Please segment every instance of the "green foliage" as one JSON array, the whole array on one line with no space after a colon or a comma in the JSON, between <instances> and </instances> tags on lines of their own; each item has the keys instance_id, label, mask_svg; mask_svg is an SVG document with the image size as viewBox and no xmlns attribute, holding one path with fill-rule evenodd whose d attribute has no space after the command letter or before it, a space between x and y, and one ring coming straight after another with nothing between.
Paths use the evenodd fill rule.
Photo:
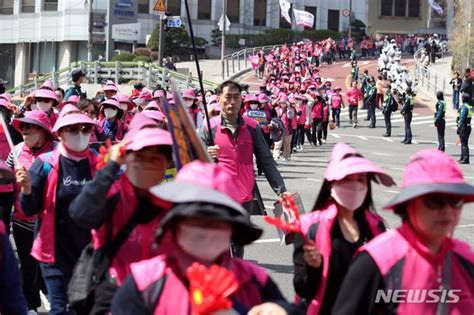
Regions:
<instances>
[{"instance_id":1,"label":"green foliage","mask_svg":"<svg viewBox=\"0 0 474 315\"><path fill-rule=\"evenodd\" d=\"M228 36L227 34L225 38L226 42L226 47L229 48L240 48L239 40L241 36L236 34L229 34Z\"/></svg>"},{"instance_id":2,"label":"green foliage","mask_svg":"<svg viewBox=\"0 0 474 315\"><path fill-rule=\"evenodd\" d=\"M149 58L150 56L151 61L155 61L159 59L158 58L159 56L157 51L153 51L151 52Z\"/></svg>"},{"instance_id":3,"label":"green foliage","mask_svg":"<svg viewBox=\"0 0 474 315\"><path fill-rule=\"evenodd\" d=\"M135 55L129 52L124 51L120 51L120 53L114 56L111 60L112 61L129 62L134 60L135 59Z\"/></svg>"},{"instance_id":4,"label":"green foliage","mask_svg":"<svg viewBox=\"0 0 474 315\"><path fill-rule=\"evenodd\" d=\"M198 47L202 47L207 45L208 43L208 41L204 38L200 37L196 37L194 38L195 42L195 45Z\"/></svg>"},{"instance_id":5,"label":"green foliage","mask_svg":"<svg viewBox=\"0 0 474 315\"><path fill-rule=\"evenodd\" d=\"M264 31L264 35L266 39L266 45L271 45L282 44L287 43L292 41L293 35L293 31L289 29L268 29Z\"/></svg>"},{"instance_id":6,"label":"green foliage","mask_svg":"<svg viewBox=\"0 0 474 315\"><path fill-rule=\"evenodd\" d=\"M222 32L218 29L220 28L216 28L212 30L211 35L211 42L212 46L216 47L221 45L222 39Z\"/></svg>"},{"instance_id":7,"label":"green foliage","mask_svg":"<svg viewBox=\"0 0 474 315\"><path fill-rule=\"evenodd\" d=\"M140 61L144 62L148 62L148 63L152 61L150 57L149 56L139 55L140 56L136 56L133 60L133 62L140 62Z\"/></svg>"},{"instance_id":8,"label":"green foliage","mask_svg":"<svg viewBox=\"0 0 474 315\"><path fill-rule=\"evenodd\" d=\"M361 21L357 19L351 22L351 36L355 37L357 41L359 41L363 38L361 37L366 35L365 31L366 25Z\"/></svg>"},{"instance_id":9,"label":"green foliage","mask_svg":"<svg viewBox=\"0 0 474 315\"><path fill-rule=\"evenodd\" d=\"M134 54L137 56L150 56L151 52L151 49L143 47L140 47L135 49Z\"/></svg>"}]
</instances>

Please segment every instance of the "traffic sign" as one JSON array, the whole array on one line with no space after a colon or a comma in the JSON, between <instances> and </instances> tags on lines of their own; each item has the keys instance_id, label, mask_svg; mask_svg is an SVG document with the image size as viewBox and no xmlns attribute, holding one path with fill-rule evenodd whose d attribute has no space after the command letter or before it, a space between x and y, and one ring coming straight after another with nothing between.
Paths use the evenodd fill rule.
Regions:
<instances>
[{"instance_id":1,"label":"traffic sign","mask_svg":"<svg viewBox=\"0 0 474 315\"><path fill-rule=\"evenodd\" d=\"M166 6L164 2L164 0L156 0L155 4L153 8L153 11L160 13L166 13Z\"/></svg>"},{"instance_id":2,"label":"traffic sign","mask_svg":"<svg viewBox=\"0 0 474 315\"><path fill-rule=\"evenodd\" d=\"M169 16L167 19L167 26L170 27L179 27L183 24L182 23L180 16Z\"/></svg>"},{"instance_id":3,"label":"traffic sign","mask_svg":"<svg viewBox=\"0 0 474 315\"><path fill-rule=\"evenodd\" d=\"M222 33L223 30L224 22L224 15L221 15L221 16L218 23L219 29ZM226 14L225 19L225 29L226 31L230 31L230 27L231 23Z\"/></svg>"}]
</instances>

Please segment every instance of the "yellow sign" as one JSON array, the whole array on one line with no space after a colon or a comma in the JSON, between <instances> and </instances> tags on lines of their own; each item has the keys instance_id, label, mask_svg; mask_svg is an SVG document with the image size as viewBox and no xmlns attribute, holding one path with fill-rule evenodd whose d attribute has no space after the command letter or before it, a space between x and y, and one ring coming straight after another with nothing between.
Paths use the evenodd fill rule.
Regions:
<instances>
[{"instance_id":1,"label":"yellow sign","mask_svg":"<svg viewBox=\"0 0 474 315\"><path fill-rule=\"evenodd\" d=\"M165 13L166 11L166 6L164 2L164 0L157 0L153 8L154 11L161 12Z\"/></svg>"}]
</instances>

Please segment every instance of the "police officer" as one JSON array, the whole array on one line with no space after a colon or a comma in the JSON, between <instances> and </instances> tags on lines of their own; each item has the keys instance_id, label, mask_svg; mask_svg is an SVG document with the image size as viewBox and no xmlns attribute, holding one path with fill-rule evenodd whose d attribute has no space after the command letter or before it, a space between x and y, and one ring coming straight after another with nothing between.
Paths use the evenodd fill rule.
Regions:
<instances>
[{"instance_id":1,"label":"police officer","mask_svg":"<svg viewBox=\"0 0 474 315\"><path fill-rule=\"evenodd\" d=\"M382 112L384 116L385 125L386 127L386 133L382 136L386 137L390 137L391 135L391 120L392 108L394 104L394 101L391 89L391 85L387 84L385 87L384 107L383 108Z\"/></svg>"},{"instance_id":2,"label":"police officer","mask_svg":"<svg viewBox=\"0 0 474 315\"><path fill-rule=\"evenodd\" d=\"M71 77L74 85L68 88L65 94L64 100L66 101L68 100L70 96L75 95L79 96L81 100L86 98L86 92L82 91L81 89L81 85L84 81L85 75L82 71L81 69L74 69L71 73Z\"/></svg>"},{"instance_id":3,"label":"police officer","mask_svg":"<svg viewBox=\"0 0 474 315\"><path fill-rule=\"evenodd\" d=\"M411 124L413 112L414 99L412 90L409 87L403 95L404 100L404 104L401 110L401 114L404 116L405 128L405 137L403 141L400 142L406 144L411 144L412 138Z\"/></svg>"},{"instance_id":4,"label":"police officer","mask_svg":"<svg viewBox=\"0 0 474 315\"><path fill-rule=\"evenodd\" d=\"M370 78L368 74L368 70L364 70L361 80L361 91L364 96L366 90L368 87L368 83ZM367 109L367 105L366 100L364 97L362 109ZM369 112L367 110L367 121L370 120L369 116Z\"/></svg>"},{"instance_id":5,"label":"police officer","mask_svg":"<svg viewBox=\"0 0 474 315\"><path fill-rule=\"evenodd\" d=\"M372 76L369 80L369 84L367 85L366 90L364 93L364 99L366 100L368 116L370 120L370 124L369 128L375 128L376 122L376 115L375 111L377 104L376 105L377 88L376 86L374 77Z\"/></svg>"},{"instance_id":6,"label":"police officer","mask_svg":"<svg viewBox=\"0 0 474 315\"><path fill-rule=\"evenodd\" d=\"M458 162L461 164L470 164L469 159L469 150L468 141L471 131L471 121L473 114L473 106L469 103L471 96L467 93L463 93L462 100L463 104L460 107L458 111L457 122L457 133L459 136L461 143L461 157Z\"/></svg>"},{"instance_id":7,"label":"police officer","mask_svg":"<svg viewBox=\"0 0 474 315\"><path fill-rule=\"evenodd\" d=\"M438 91L436 95L437 99L438 100L436 105L435 120L434 124L437 129L438 139L439 144L438 149L438 150L445 151L445 120L446 104L444 100L444 96L443 92L439 91Z\"/></svg>"}]
</instances>

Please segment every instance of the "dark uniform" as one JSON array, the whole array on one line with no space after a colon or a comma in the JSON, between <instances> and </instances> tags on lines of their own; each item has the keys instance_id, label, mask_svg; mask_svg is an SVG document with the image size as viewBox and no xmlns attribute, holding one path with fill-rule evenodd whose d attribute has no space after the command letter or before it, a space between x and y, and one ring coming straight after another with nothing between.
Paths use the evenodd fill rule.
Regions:
<instances>
[{"instance_id":1,"label":"dark uniform","mask_svg":"<svg viewBox=\"0 0 474 315\"><path fill-rule=\"evenodd\" d=\"M446 105L445 101L441 99L437 101L436 107L435 120L434 124L437 129L439 146L438 145L438 150L445 151L445 119Z\"/></svg>"},{"instance_id":2,"label":"dark uniform","mask_svg":"<svg viewBox=\"0 0 474 315\"><path fill-rule=\"evenodd\" d=\"M404 104L401 110L401 114L404 116L405 128L405 137L402 143L407 144L411 144L412 138L411 123L413 114L414 100L412 95L408 94L405 97Z\"/></svg>"},{"instance_id":3,"label":"dark uniform","mask_svg":"<svg viewBox=\"0 0 474 315\"><path fill-rule=\"evenodd\" d=\"M392 109L394 101L393 96L391 90L388 90L388 91L384 98L384 106L382 112L384 116L385 123L386 129L386 133L382 136L386 137L390 137L391 135L391 119Z\"/></svg>"},{"instance_id":4,"label":"dark uniform","mask_svg":"<svg viewBox=\"0 0 474 315\"><path fill-rule=\"evenodd\" d=\"M459 161L462 164L470 164L469 157L470 159L469 153L469 149L468 142L471 131L471 121L473 114L473 106L466 102L463 102L458 111L457 122L457 133L459 136L461 143L461 157Z\"/></svg>"},{"instance_id":5,"label":"dark uniform","mask_svg":"<svg viewBox=\"0 0 474 315\"><path fill-rule=\"evenodd\" d=\"M367 85L366 90L364 94L364 98L366 99L368 116L370 120L370 124L369 128L375 128L376 122L376 115L375 110L377 105L376 103L377 89L375 85L371 83Z\"/></svg>"},{"instance_id":6,"label":"dark uniform","mask_svg":"<svg viewBox=\"0 0 474 315\"><path fill-rule=\"evenodd\" d=\"M86 99L86 93L81 90L80 82L78 83L79 80L83 77L85 77L85 73L80 69L74 69L71 73L71 77L74 84L74 85L70 87L66 90L64 100L66 101L68 100L70 96L75 95L79 96L80 99Z\"/></svg>"}]
</instances>

